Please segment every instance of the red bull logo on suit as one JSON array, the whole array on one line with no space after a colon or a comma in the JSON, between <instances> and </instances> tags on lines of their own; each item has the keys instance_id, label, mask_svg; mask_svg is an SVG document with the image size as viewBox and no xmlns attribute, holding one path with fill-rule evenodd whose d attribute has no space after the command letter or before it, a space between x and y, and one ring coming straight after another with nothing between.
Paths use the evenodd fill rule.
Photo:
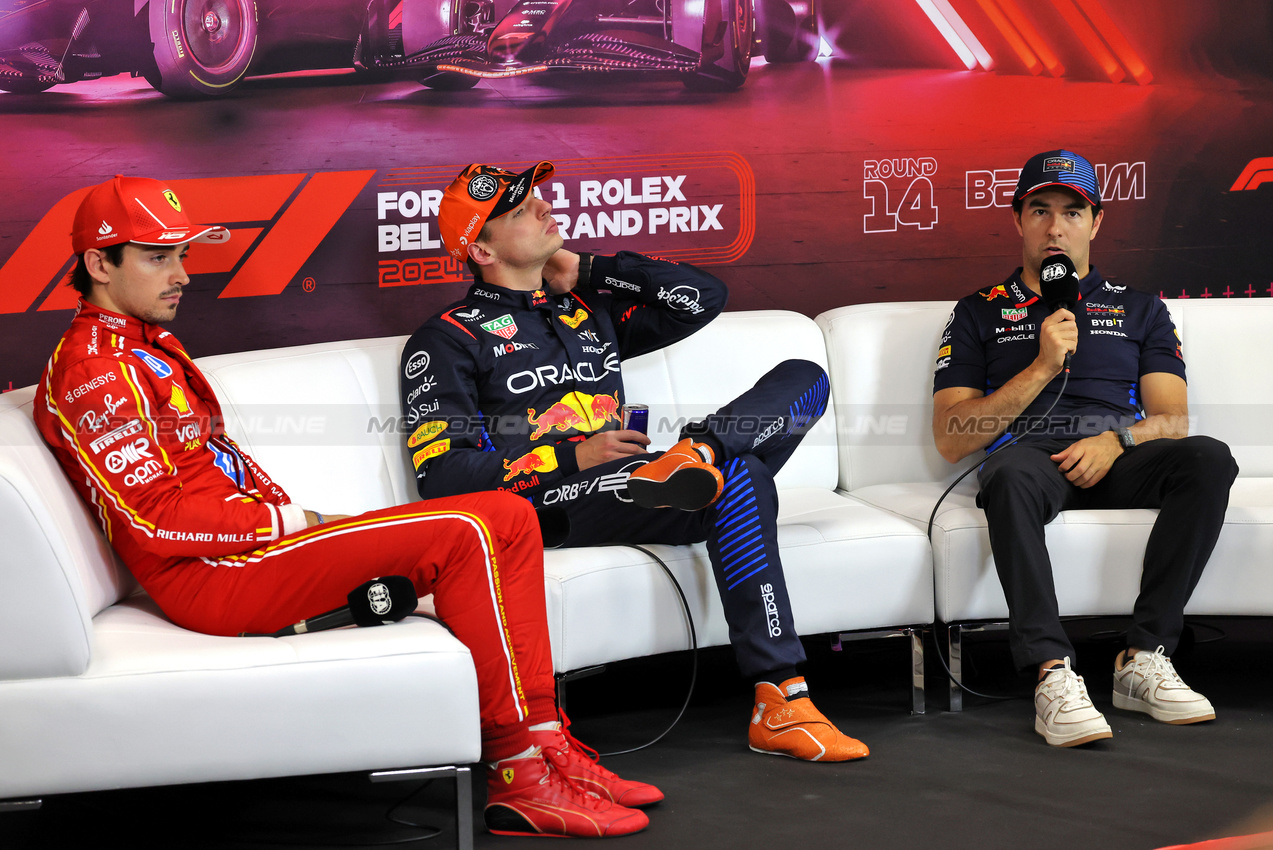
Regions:
<instances>
[{"instance_id":1,"label":"red bull logo on suit","mask_svg":"<svg viewBox=\"0 0 1273 850\"><path fill-rule=\"evenodd\" d=\"M545 472L554 470L558 467L555 451L552 446L541 446L524 455L511 461L506 460L502 463L507 472L503 481L509 481L519 475L527 475L541 471Z\"/></svg>"},{"instance_id":2,"label":"red bull logo on suit","mask_svg":"<svg viewBox=\"0 0 1273 850\"><path fill-rule=\"evenodd\" d=\"M615 394L593 396L587 393L573 392L567 394L540 414L533 408L528 408L528 422L534 429L530 436L532 442L555 430L562 433L573 430L584 433L590 433L600 430L608 421L620 419L619 403Z\"/></svg>"}]
</instances>

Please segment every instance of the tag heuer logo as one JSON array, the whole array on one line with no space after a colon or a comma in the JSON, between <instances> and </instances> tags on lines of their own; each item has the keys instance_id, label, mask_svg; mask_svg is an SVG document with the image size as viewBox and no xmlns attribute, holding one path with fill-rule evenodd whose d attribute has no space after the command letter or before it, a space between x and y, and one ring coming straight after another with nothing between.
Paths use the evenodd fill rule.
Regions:
<instances>
[{"instance_id":1,"label":"tag heuer logo","mask_svg":"<svg viewBox=\"0 0 1273 850\"><path fill-rule=\"evenodd\" d=\"M1018 322L1026 318L1028 311L1023 308L1001 308L1001 314L1003 319L1008 322Z\"/></svg>"},{"instance_id":2,"label":"tag heuer logo","mask_svg":"<svg viewBox=\"0 0 1273 850\"><path fill-rule=\"evenodd\" d=\"M473 199L480 201L486 201L491 199L497 193L499 186L499 182L492 176L483 174L479 174L470 180L468 187L468 192Z\"/></svg>"},{"instance_id":3,"label":"tag heuer logo","mask_svg":"<svg viewBox=\"0 0 1273 850\"><path fill-rule=\"evenodd\" d=\"M517 327L514 320L510 314L505 315L491 321L483 323L480 326L483 330L506 339L511 339L517 333Z\"/></svg>"},{"instance_id":4,"label":"tag heuer logo","mask_svg":"<svg viewBox=\"0 0 1273 850\"><path fill-rule=\"evenodd\" d=\"M177 212L181 212L181 205L175 194L172 190L168 189L163 192L164 197L172 208Z\"/></svg>"}]
</instances>

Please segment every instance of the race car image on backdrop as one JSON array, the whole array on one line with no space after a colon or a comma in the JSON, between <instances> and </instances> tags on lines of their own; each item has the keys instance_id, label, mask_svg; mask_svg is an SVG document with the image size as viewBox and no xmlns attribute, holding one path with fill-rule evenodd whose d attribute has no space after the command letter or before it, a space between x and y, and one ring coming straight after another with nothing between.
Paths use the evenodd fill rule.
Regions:
<instances>
[{"instance_id":1,"label":"race car image on backdrop","mask_svg":"<svg viewBox=\"0 0 1273 850\"><path fill-rule=\"evenodd\" d=\"M744 84L753 55L763 54L771 63L814 60L820 45L817 0L371 0L365 5L353 0L197 0L0 0L0 90L30 94L65 83L125 73L141 77L164 94L181 99L227 95L248 75L323 68L352 68L381 77L416 78L432 89L463 90L483 80L545 72L662 72L679 77L694 90L731 90Z\"/></svg>"}]
</instances>

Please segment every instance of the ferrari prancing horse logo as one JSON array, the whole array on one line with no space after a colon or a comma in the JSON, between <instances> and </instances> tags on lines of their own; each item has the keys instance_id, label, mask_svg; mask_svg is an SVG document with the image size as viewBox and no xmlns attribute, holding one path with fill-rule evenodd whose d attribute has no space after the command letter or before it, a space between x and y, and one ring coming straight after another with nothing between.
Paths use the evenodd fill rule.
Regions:
<instances>
[{"instance_id":1,"label":"ferrari prancing horse logo","mask_svg":"<svg viewBox=\"0 0 1273 850\"><path fill-rule=\"evenodd\" d=\"M181 212L181 205L174 192L170 189L166 189L162 194L172 208L177 212Z\"/></svg>"}]
</instances>

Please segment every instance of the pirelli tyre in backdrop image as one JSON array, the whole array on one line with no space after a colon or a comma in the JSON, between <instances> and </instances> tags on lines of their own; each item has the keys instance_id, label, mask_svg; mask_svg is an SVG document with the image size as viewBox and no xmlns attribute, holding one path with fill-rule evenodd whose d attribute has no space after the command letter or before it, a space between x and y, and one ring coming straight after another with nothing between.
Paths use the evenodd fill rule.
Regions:
<instances>
[{"instance_id":1,"label":"pirelli tyre in backdrop image","mask_svg":"<svg viewBox=\"0 0 1273 850\"><path fill-rule=\"evenodd\" d=\"M351 68L378 72L377 77L417 79L432 89L468 89L484 78L504 78L544 72L661 72L680 77L693 89L728 90L744 83L753 54L763 53L770 62L815 59L820 42L817 0L372 0L368 3L355 0L0 0L0 90L31 95L60 84L125 73L143 78L163 94L179 98L222 96L234 90L247 75L327 68Z\"/></svg>"},{"instance_id":2,"label":"pirelli tyre in backdrop image","mask_svg":"<svg viewBox=\"0 0 1273 850\"><path fill-rule=\"evenodd\" d=\"M155 89L174 97L216 96L228 92L244 77L252 63L258 40L257 10L253 0L87 0L0 0L0 89L16 93L35 93L59 84L125 73L145 78Z\"/></svg>"}]
</instances>

